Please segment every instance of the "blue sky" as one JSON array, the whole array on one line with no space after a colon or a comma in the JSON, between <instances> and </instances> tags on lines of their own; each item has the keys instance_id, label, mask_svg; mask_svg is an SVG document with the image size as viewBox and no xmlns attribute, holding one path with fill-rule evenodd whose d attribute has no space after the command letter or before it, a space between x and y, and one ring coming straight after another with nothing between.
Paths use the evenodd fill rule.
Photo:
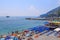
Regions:
<instances>
[{"instance_id":1,"label":"blue sky","mask_svg":"<svg viewBox=\"0 0 60 40\"><path fill-rule=\"evenodd\" d=\"M0 0L0 16L8 16L6 15L11 16L38 16L47 12L59 6L60 4L59 3L60 1L58 0Z\"/></svg>"}]
</instances>

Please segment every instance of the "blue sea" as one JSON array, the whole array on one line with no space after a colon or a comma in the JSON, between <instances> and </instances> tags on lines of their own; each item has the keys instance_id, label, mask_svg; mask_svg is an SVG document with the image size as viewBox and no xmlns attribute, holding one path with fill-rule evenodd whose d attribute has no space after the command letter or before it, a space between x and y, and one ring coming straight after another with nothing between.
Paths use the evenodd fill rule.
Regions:
<instances>
[{"instance_id":1,"label":"blue sea","mask_svg":"<svg viewBox=\"0 0 60 40\"><path fill-rule=\"evenodd\" d=\"M4 17L0 17L0 35L5 34L9 33L7 32L11 33L12 31L16 31L16 30L20 31L20 32L29 28L35 27L40 25L44 25L44 22L46 21L38 20L28 20L24 19L28 17L10 17L8 18Z\"/></svg>"}]
</instances>

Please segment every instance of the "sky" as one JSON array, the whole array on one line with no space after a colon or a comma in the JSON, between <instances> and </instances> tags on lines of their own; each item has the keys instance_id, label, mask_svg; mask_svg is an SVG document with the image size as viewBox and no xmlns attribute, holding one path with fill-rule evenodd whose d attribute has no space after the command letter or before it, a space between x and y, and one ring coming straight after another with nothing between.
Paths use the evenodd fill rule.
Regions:
<instances>
[{"instance_id":1,"label":"sky","mask_svg":"<svg viewBox=\"0 0 60 40\"><path fill-rule=\"evenodd\" d=\"M38 16L44 14L53 9L59 6L60 6L60 0L0 0L0 16Z\"/></svg>"}]
</instances>

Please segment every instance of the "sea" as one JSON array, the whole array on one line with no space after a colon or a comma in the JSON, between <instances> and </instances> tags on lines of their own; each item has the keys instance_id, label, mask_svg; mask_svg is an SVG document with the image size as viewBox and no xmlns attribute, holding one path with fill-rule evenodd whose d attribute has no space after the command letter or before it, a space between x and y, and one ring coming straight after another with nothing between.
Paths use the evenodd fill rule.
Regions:
<instances>
[{"instance_id":1,"label":"sea","mask_svg":"<svg viewBox=\"0 0 60 40\"><path fill-rule=\"evenodd\" d=\"M0 35L11 33L13 31L19 31L20 32L29 28L36 27L36 26L40 26L44 25L44 22L46 21L40 20L28 20L24 19L29 17L22 17L18 16L20 17L14 16L8 18L4 16L1 16L0 19Z\"/></svg>"}]
</instances>

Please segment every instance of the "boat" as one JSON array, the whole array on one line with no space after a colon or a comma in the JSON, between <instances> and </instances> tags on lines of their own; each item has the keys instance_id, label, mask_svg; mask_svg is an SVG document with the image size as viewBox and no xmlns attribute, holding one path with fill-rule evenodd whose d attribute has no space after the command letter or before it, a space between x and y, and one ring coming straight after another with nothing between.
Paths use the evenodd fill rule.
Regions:
<instances>
[{"instance_id":1,"label":"boat","mask_svg":"<svg viewBox=\"0 0 60 40\"><path fill-rule=\"evenodd\" d=\"M11 16L6 16L6 18L9 18Z\"/></svg>"}]
</instances>

